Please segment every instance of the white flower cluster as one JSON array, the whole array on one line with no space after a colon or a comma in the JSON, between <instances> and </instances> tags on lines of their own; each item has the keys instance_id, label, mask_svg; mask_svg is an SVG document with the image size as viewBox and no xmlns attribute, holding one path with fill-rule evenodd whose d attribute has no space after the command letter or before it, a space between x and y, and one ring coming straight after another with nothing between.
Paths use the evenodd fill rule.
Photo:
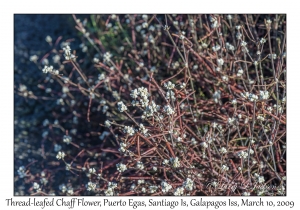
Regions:
<instances>
[{"instance_id":1,"label":"white flower cluster","mask_svg":"<svg viewBox=\"0 0 300 210\"><path fill-rule=\"evenodd\" d=\"M144 166L142 162L140 161L138 161L136 165L137 168L141 170L145 169L144 168Z\"/></svg>"},{"instance_id":2,"label":"white flower cluster","mask_svg":"<svg viewBox=\"0 0 300 210\"><path fill-rule=\"evenodd\" d=\"M175 84L174 84L170 81L166 82L168 83L164 83L164 87L169 90L171 90L175 88Z\"/></svg>"},{"instance_id":3,"label":"white flower cluster","mask_svg":"<svg viewBox=\"0 0 300 210\"><path fill-rule=\"evenodd\" d=\"M53 66L49 66L48 68L48 66L44 66L43 70L42 68L43 73L49 73L47 72L54 74L54 75L58 75L59 73L59 71L54 69Z\"/></svg>"},{"instance_id":4,"label":"white flower cluster","mask_svg":"<svg viewBox=\"0 0 300 210\"><path fill-rule=\"evenodd\" d=\"M177 157L173 158L170 158L170 160L172 167L176 168L180 167L180 165L179 158Z\"/></svg>"},{"instance_id":5,"label":"white flower cluster","mask_svg":"<svg viewBox=\"0 0 300 210\"><path fill-rule=\"evenodd\" d=\"M169 160L165 159L164 159L162 163L163 165L167 165L169 162Z\"/></svg>"},{"instance_id":6,"label":"white flower cluster","mask_svg":"<svg viewBox=\"0 0 300 210\"><path fill-rule=\"evenodd\" d=\"M96 169L94 168L89 168L89 173L91 174L95 174L96 173Z\"/></svg>"},{"instance_id":7,"label":"white flower cluster","mask_svg":"<svg viewBox=\"0 0 300 210\"><path fill-rule=\"evenodd\" d=\"M72 137L68 135L64 135L63 140L64 143L68 144L72 141Z\"/></svg>"},{"instance_id":8,"label":"white flower cluster","mask_svg":"<svg viewBox=\"0 0 300 210\"><path fill-rule=\"evenodd\" d=\"M134 106L138 106L139 104L143 107L147 107L149 103L149 99L148 98L149 94L147 88L143 87L140 87L140 88L132 90L130 96L134 99L136 99L132 101L132 105ZM141 98L138 102L137 100L138 96L142 97Z\"/></svg>"},{"instance_id":9,"label":"white flower cluster","mask_svg":"<svg viewBox=\"0 0 300 210\"><path fill-rule=\"evenodd\" d=\"M252 102L258 100L258 96L252 93L246 92L245 93L241 93L241 96L246 99L250 99L248 100Z\"/></svg>"},{"instance_id":10,"label":"white flower cluster","mask_svg":"<svg viewBox=\"0 0 300 210\"><path fill-rule=\"evenodd\" d=\"M201 142L200 145L201 147L206 148L208 147L208 144L205 142Z\"/></svg>"},{"instance_id":11,"label":"white flower cluster","mask_svg":"<svg viewBox=\"0 0 300 210\"><path fill-rule=\"evenodd\" d=\"M248 155L247 151L242 151L238 153L238 155L241 159L245 159L249 156Z\"/></svg>"},{"instance_id":12,"label":"white flower cluster","mask_svg":"<svg viewBox=\"0 0 300 210\"><path fill-rule=\"evenodd\" d=\"M262 115L258 115L257 118L259 121L264 121L265 119Z\"/></svg>"},{"instance_id":13,"label":"white flower cluster","mask_svg":"<svg viewBox=\"0 0 300 210\"><path fill-rule=\"evenodd\" d=\"M24 178L26 175L26 168L23 166L19 167L19 169L17 171L20 178Z\"/></svg>"},{"instance_id":14,"label":"white flower cluster","mask_svg":"<svg viewBox=\"0 0 300 210\"><path fill-rule=\"evenodd\" d=\"M222 165L221 170L224 171L228 171L229 169L230 168L226 165Z\"/></svg>"},{"instance_id":15,"label":"white flower cluster","mask_svg":"<svg viewBox=\"0 0 300 210\"><path fill-rule=\"evenodd\" d=\"M162 192L165 193L172 189L172 186L165 181L162 181L161 184Z\"/></svg>"},{"instance_id":16,"label":"white flower cluster","mask_svg":"<svg viewBox=\"0 0 300 210\"><path fill-rule=\"evenodd\" d=\"M75 55L71 54L71 49L68 44L66 47L63 47L64 55L64 56L66 60L70 60L73 59L74 60L75 59Z\"/></svg>"},{"instance_id":17,"label":"white flower cluster","mask_svg":"<svg viewBox=\"0 0 300 210\"><path fill-rule=\"evenodd\" d=\"M222 154L226 154L227 153L227 149L223 147L218 151Z\"/></svg>"},{"instance_id":18,"label":"white flower cluster","mask_svg":"<svg viewBox=\"0 0 300 210\"><path fill-rule=\"evenodd\" d=\"M166 99L170 99L175 100L176 99L175 94L173 91L169 90L168 91L166 94Z\"/></svg>"},{"instance_id":19,"label":"white flower cluster","mask_svg":"<svg viewBox=\"0 0 300 210\"><path fill-rule=\"evenodd\" d=\"M33 187L35 190L39 190L40 189L40 185L36 182L33 183Z\"/></svg>"},{"instance_id":20,"label":"white flower cluster","mask_svg":"<svg viewBox=\"0 0 300 210\"><path fill-rule=\"evenodd\" d=\"M118 110L121 112L123 112L127 110L127 106L121 101L117 103L118 107Z\"/></svg>"},{"instance_id":21,"label":"white flower cluster","mask_svg":"<svg viewBox=\"0 0 300 210\"><path fill-rule=\"evenodd\" d=\"M56 157L58 160L63 159L64 159L65 155L65 154L66 153L59 151Z\"/></svg>"},{"instance_id":22,"label":"white flower cluster","mask_svg":"<svg viewBox=\"0 0 300 210\"><path fill-rule=\"evenodd\" d=\"M264 183L265 181L264 177L263 176L259 176L256 172L254 175L254 176L258 182L259 183Z\"/></svg>"},{"instance_id":23,"label":"white flower cluster","mask_svg":"<svg viewBox=\"0 0 300 210\"><path fill-rule=\"evenodd\" d=\"M157 191L158 187L159 186L153 185L151 186L149 186L150 193L155 193Z\"/></svg>"},{"instance_id":24,"label":"white flower cluster","mask_svg":"<svg viewBox=\"0 0 300 210\"><path fill-rule=\"evenodd\" d=\"M228 124L230 125L234 124L235 120L234 118L228 118Z\"/></svg>"},{"instance_id":25,"label":"white flower cluster","mask_svg":"<svg viewBox=\"0 0 300 210\"><path fill-rule=\"evenodd\" d=\"M141 179L140 180L139 179L137 183L139 184L137 185L140 185L145 183L145 180Z\"/></svg>"},{"instance_id":26,"label":"white flower cluster","mask_svg":"<svg viewBox=\"0 0 300 210\"><path fill-rule=\"evenodd\" d=\"M217 62L219 66L222 66L224 64L224 60L221 58L216 60L218 61Z\"/></svg>"},{"instance_id":27,"label":"white flower cluster","mask_svg":"<svg viewBox=\"0 0 300 210\"><path fill-rule=\"evenodd\" d=\"M118 151L119 151L123 153L127 152L126 151L126 147L128 146L124 143L120 143L120 147Z\"/></svg>"},{"instance_id":28,"label":"white flower cluster","mask_svg":"<svg viewBox=\"0 0 300 210\"><path fill-rule=\"evenodd\" d=\"M127 170L127 166L125 164L119 163L116 165L118 171L121 172L123 172Z\"/></svg>"},{"instance_id":29,"label":"white flower cluster","mask_svg":"<svg viewBox=\"0 0 300 210\"><path fill-rule=\"evenodd\" d=\"M184 181L183 186L186 190L191 191L193 190L194 184L193 180L192 180L189 178L187 178L185 182Z\"/></svg>"},{"instance_id":30,"label":"white flower cluster","mask_svg":"<svg viewBox=\"0 0 300 210\"><path fill-rule=\"evenodd\" d=\"M67 191L67 188L65 184L61 184L60 186L59 184L59 190L63 191L61 192L64 193Z\"/></svg>"},{"instance_id":31,"label":"white flower cluster","mask_svg":"<svg viewBox=\"0 0 300 210\"><path fill-rule=\"evenodd\" d=\"M269 92L267 91L260 91L260 99L263 100L267 100L269 97Z\"/></svg>"},{"instance_id":32,"label":"white flower cluster","mask_svg":"<svg viewBox=\"0 0 300 210\"><path fill-rule=\"evenodd\" d=\"M183 187L179 187L175 189L174 194L176 196L180 196L184 194L184 188Z\"/></svg>"},{"instance_id":33,"label":"white flower cluster","mask_svg":"<svg viewBox=\"0 0 300 210\"><path fill-rule=\"evenodd\" d=\"M96 189L96 183L90 182L89 181L86 187L88 191L92 191Z\"/></svg>"},{"instance_id":34,"label":"white flower cluster","mask_svg":"<svg viewBox=\"0 0 300 210\"><path fill-rule=\"evenodd\" d=\"M105 195L108 196L113 196L114 194L114 190L117 186L117 183L112 182L108 182L108 189L104 191Z\"/></svg>"},{"instance_id":35,"label":"white flower cluster","mask_svg":"<svg viewBox=\"0 0 300 210\"><path fill-rule=\"evenodd\" d=\"M140 124L139 129L139 130L143 135L147 136L148 134L148 129L145 128L143 124Z\"/></svg>"},{"instance_id":36,"label":"white flower cluster","mask_svg":"<svg viewBox=\"0 0 300 210\"><path fill-rule=\"evenodd\" d=\"M111 122L108 120L106 120L105 123L105 127L109 127L108 128L111 126Z\"/></svg>"},{"instance_id":37,"label":"white flower cluster","mask_svg":"<svg viewBox=\"0 0 300 210\"><path fill-rule=\"evenodd\" d=\"M229 50L234 51L235 49L235 47L229 43L227 41L226 46L226 48Z\"/></svg>"},{"instance_id":38,"label":"white flower cluster","mask_svg":"<svg viewBox=\"0 0 300 210\"><path fill-rule=\"evenodd\" d=\"M123 131L125 132L123 133L127 133L129 136L133 136L135 132L133 128L130 126L125 126Z\"/></svg>"},{"instance_id":39,"label":"white flower cluster","mask_svg":"<svg viewBox=\"0 0 300 210\"><path fill-rule=\"evenodd\" d=\"M218 27L218 22L216 17L209 16L211 17L209 17L210 21L211 23L212 21L211 27L214 28Z\"/></svg>"},{"instance_id":40,"label":"white flower cluster","mask_svg":"<svg viewBox=\"0 0 300 210\"><path fill-rule=\"evenodd\" d=\"M103 61L105 62L109 62L112 56L110 53L111 52L106 52L103 57Z\"/></svg>"},{"instance_id":41,"label":"white flower cluster","mask_svg":"<svg viewBox=\"0 0 300 210\"><path fill-rule=\"evenodd\" d=\"M248 192L244 192L243 191L242 196L250 196L250 193Z\"/></svg>"},{"instance_id":42,"label":"white flower cluster","mask_svg":"<svg viewBox=\"0 0 300 210\"><path fill-rule=\"evenodd\" d=\"M237 75L237 77L241 77L242 76L244 71L242 70L244 69L239 69Z\"/></svg>"},{"instance_id":43,"label":"white flower cluster","mask_svg":"<svg viewBox=\"0 0 300 210\"><path fill-rule=\"evenodd\" d=\"M175 113L175 112L170 105L166 105L165 107L164 105L164 111L167 115L171 115Z\"/></svg>"},{"instance_id":44,"label":"white flower cluster","mask_svg":"<svg viewBox=\"0 0 300 210\"><path fill-rule=\"evenodd\" d=\"M153 102L152 100L150 103L145 109L143 113L143 116L146 117L150 117L154 115L154 113L158 112L158 111L160 108L160 106L155 104L154 100Z\"/></svg>"},{"instance_id":45,"label":"white flower cluster","mask_svg":"<svg viewBox=\"0 0 300 210\"><path fill-rule=\"evenodd\" d=\"M215 52L221 49L222 48L218 45L214 46L213 45L212 50Z\"/></svg>"}]
</instances>

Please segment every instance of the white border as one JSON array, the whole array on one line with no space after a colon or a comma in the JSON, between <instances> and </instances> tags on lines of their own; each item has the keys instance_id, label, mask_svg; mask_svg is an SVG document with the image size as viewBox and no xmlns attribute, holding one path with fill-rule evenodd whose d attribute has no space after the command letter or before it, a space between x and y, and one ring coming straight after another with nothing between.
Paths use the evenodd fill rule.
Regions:
<instances>
[{"instance_id":1,"label":"white border","mask_svg":"<svg viewBox=\"0 0 300 210\"><path fill-rule=\"evenodd\" d=\"M299 68L299 60L298 56L299 52L299 19L297 15L296 5L293 1L255 0L244 1L236 0L230 0L182 1L184 2L155 0L147 1L119 1L84 1L80 2L74 1L64 1L52 0L47 2L41 1L24 0L22 1L11 1L7 2L1 1L0 5L1 11L1 39L2 44L1 57L2 65L0 71L1 102L0 115L1 123L0 127L1 131L1 156L0 160L1 170L1 175L0 184L1 188L0 203L1 209L15 209L5 205L5 199L12 197L13 193L13 85L13 14L18 13L121 13L227 13L287 13L287 18L288 68L287 79L288 83L287 116L288 122L287 127L288 147L287 158L288 165L287 184L287 197L282 197L262 198L265 200L292 200L296 203L294 209L299 209L300 204L297 199L300 185L297 176L300 172L297 151L300 147L299 142L299 128L297 117L300 103L298 101ZM239 200L239 197L203 197L207 200L223 200L232 199ZM135 197L136 200L148 200L150 197ZM15 197L16 200L26 200L26 197ZM272 209L267 207L255 207L258 209ZM176 200L181 198L168 197L167 199ZM258 197L250 197L250 199L258 199ZM111 200L117 200L120 198L115 197ZM96 198L89 197L88 200L92 200Z\"/></svg>"}]
</instances>

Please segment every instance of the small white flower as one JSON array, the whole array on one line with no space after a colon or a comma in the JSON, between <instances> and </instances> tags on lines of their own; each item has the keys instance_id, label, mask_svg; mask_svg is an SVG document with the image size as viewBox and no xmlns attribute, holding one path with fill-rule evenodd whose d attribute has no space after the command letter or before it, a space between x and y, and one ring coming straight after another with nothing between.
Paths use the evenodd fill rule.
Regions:
<instances>
[{"instance_id":1,"label":"small white flower","mask_svg":"<svg viewBox=\"0 0 300 210\"><path fill-rule=\"evenodd\" d=\"M235 47L229 43L227 41L226 46L226 48L229 50L234 51L235 49Z\"/></svg>"},{"instance_id":2,"label":"small white flower","mask_svg":"<svg viewBox=\"0 0 300 210\"><path fill-rule=\"evenodd\" d=\"M138 97L139 93L137 89L133 89L135 90L132 90L130 96L135 99Z\"/></svg>"},{"instance_id":3,"label":"small white flower","mask_svg":"<svg viewBox=\"0 0 300 210\"><path fill-rule=\"evenodd\" d=\"M127 110L127 106L121 101L117 103L118 107L118 110L121 112L123 112Z\"/></svg>"},{"instance_id":4,"label":"small white flower","mask_svg":"<svg viewBox=\"0 0 300 210\"><path fill-rule=\"evenodd\" d=\"M216 60L218 61L217 62L219 66L222 66L224 64L224 60L221 58Z\"/></svg>"},{"instance_id":5,"label":"small white flower","mask_svg":"<svg viewBox=\"0 0 300 210\"><path fill-rule=\"evenodd\" d=\"M180 167L180 165L179 158L177 157L173 158L170 158L170 161L173 167L175 168Z\"/></svg>"},{"instance_id":6,"label":"small white flower","mask_svg":"<svg viewBox=\"0 0 300 210\"><path fill-rule=\"evenodd\" d=\"M90 191L92 191L96 189L96 183L90 182L88 182L87 186L87 190Z\"/></svg>"},{"instance_id":7,"label":"small white flower","mask_svg":"<svg viewBox=\"0 0 300 210\"><path fill-rule=\"evenodd\" d=\"M99 81L104 80L105 80L106 77L104 73L100 73L102 74L98 74L98 80L101 80Z\"/></svg>"},{"instance_id":8,"label":"small white flower","mask_svg":"<svg viewBox=\"0 0 300 210\"><path fill-rule=\"evenodd\" d=\"M68 144L72 141L72 137L68 135L64 135L63 140L64 143Z\"/></svg>"},{"instance_id":9,"label":"small white flower","mask_svg":"<svg viewBox=\"0 0 300 210\"><path fill-rule=\"evenodd\" d=\"M71 164L66 164L66 168L64 168L68 171L71 170Z\"/></svg>"},{"instance_id":10,"label":"small white flower","mask_svg":"<svg viewBox=\"0 0 300 210\"><path fill-rule=\"evenodd\" d=\"M58 160L63 159L64 159L65 155L65 154L66 153L59 151L56 157Z\"/></svg>"},{"instance_id":11,"label":"small white flower","mask_svg":"<svg viewBox=\"0 0 300 210\"><path fill-rule=\"evenodd\" d=\"M166 82L168 83L164 83L164 87L168 89L169 90L170 90L175 88L175 84L174 84L170 81Z\"/></svg>"},{"instance_id":12,"label":"small white flower","mask_svg":"<svg viewBox=\"0 0 300 210\"><path fill-rule=\"evenodd\" d=\"M138 169L143 170L144 168L144 166L142 162L138 161L136 165Z\"/></svg>"},{"instance_id":13,"label":"small white flower","mask_svg":"<svg viewBox=\"0 0 300 210\"><path fill-rule=\"evenodd\" d=\"M258 120L263 121L266 119L261 115L258 115L257 118Z\"/></svg>"},{"instance_id":14,"label":"small white flower","mask_svg":"<svg viewBox=\"0 0 300 210\"><path fill-rule=\"evenodd\" d=\"M242 151L238 153L238 156L242 159L246 159L248 157L248 153L246 151Z\"/></svg>"},{"instance_id":15,"label":"small white flower","mask_svg":"<svg viewBox=\"0 0 300 210\"><path fill-rule=\"evenodd\" d=\"M185 182L184 181L183 186L186 190L191 191L193 190L193 186L194 184L193 180L192 180L189 178L187 178Z\"/></svg>"},{"instance_id":16,"label":"small white flower","mask_svg":"<svg viewBox=\"0 0 300 210\"><path fill-rule=\"evenodd\" d=\"M150 193L155 193L158 188L157 186L153 185L149 187Z\"/></svg>"},{"instance_id":17,"label":"small white flower","mask_svg":"<svg viewBox=\"0 0 300 210\"><path fill-rule=\"evenodd\" d=\"M180 86L181 89L184 89L186 87L186 83L183 82Z\"/></svg>"},{"instance_id":18,"label":"small white flower","mask_svg":"<svg viewBox=\"0 0 300 210\"><path fill-rule=\"evenodd\" d=\"M123 133L127 133L129 136L133 136L135 132L133 128L129 126L125 126L123 131L125 132Z\"/></svg>"},{"instance_id":19,"label":"small white flower","mask_svg":"<svg viewBox=\"0 0 300 210\"><path fill-rule=\"evenodd\" d=\"M269 97L269 92L267 91L260 91L260 99L263 100L267 100Z\"/></svg>"},{"instance_id":20,"label":"small white flower","mask_svg":"<svg viewBox=\"0 0 300 210\"><path fill-rule=\"evenodd\" d=\"M22 167L19 167L18 171L17 171L20 178L24 178L26 175L26 168L24 166L20 166Z\"/></svg>"},{"instance_id":21,"label":"small white flower","mask_svg":"<svg viewBox=\"0 0 300 210\"><path fill-rule=\"evenodd\" d=\"M152 171L157 171L157 167L155 166L154 165L152 169L154 170Z\"/></svg>"},{"instance_id":22,"label":"small white flower","mask_svg":"<svg viewBox=\"0 0 300 210\"><path fill-rule=\"evenodd\" d=\"M224 171L228 171L229 169L230 168L226 165L222 165L221 170Z\"/></svg>"},{"instance_id":23,"label":"small white flower","mask_svg":"<svg viewBox=\"0 0 300 210\"><path fill-rule=\"evenodd\" d=\"M235 105L236 103L237 105L237 100L235 99L234 99L230 102Z\"/></svg>"},{"instance_id":24,"label":"small white flower","mask_svg":"<svg viewBox=\"0 0 300 210\"><path fill-rule=\"evenodd\" d=\"M201 147L206 148L208 147L207 143L205 142L201 142L200 145Z\"/></svg>"},{"instance_id":25,"label":"small white flower","mask_svg":"<svg viewBox=\"0 0 300 210\"><path fill-rule=\"evenodd\" d=\"M95 168L90 168L89 171L90 175L91 174L97 173L96 172Z\"/></svg>"},{"instance_id":26,"label":"small white flower","mask_svg":"<svg viewBox=\"0 0 300 210\"><path fill-rule=\"evenodd\" d=\"M99 63L99 59L96 57L94 57L93 60L94 63Z\"/></svg>"},{"instance_id":27,"label":"small white flower","mask_svg":"<svg viewBox=\"0 0 300 210\"><path fill-rule=\"evenodd\" d=\"M112 56L110 53L111 52L106 52L103 57L104 62L109 62Z\"/></svg>"},{"instance_id":28,"label":"small white flower","mask_svg":"<svg viewBox=\"0 0 300 210\"><path fill-rule=\"evenodd\" d=\"M217 51L220 50L221 47L218 45L214 46L212 48L215 53Z\"/></svg>"},{"instance_id":29,"label":"small white flower","mask_svg":"<svg viewBox=\"0 0 300 210\"><path fill-rule=\"evenodd\" d=\"M167 165L169 162L169 160L165 159L164 159L162 163L163 165Z\"/></svg>"},{"instance_id":30,"label":"small white flower","mask_svg":"<svg viewBox=\"0 0 300 210\"><path fill-rule=\"evenodd\" d=\"M161 183L162 191L163 193L167 192L172 189L172 186L165 181L162 181Z\"/></svg>"},{"instance_id":31,"label":"small white flower","mask_svg":"<svg viewBox=\"0 0 300 210\"><path fill-rule=\"evenodd\" d=\"M61 193L65 193L67 190L67 186L66 188L65 184L61 184L60 186L59 184L59 189L63 192Z\"/></svg>"},{"instance_id":32,"label":"small white flower","mask_svg":"<svg viewBox=\"0 0 300 210\"><path fill-rule=\"evenodd\" d=\"M48 35L49 36L46 36L45 40L47 41L45 42L51 43L52 42L52 38Z\"/></svg>"},{"instance_id":33,"label":"small white flower","mask_svg":"<svg viewBox=\"0 0 300 210\"><path fill-rule=\"evenodd\" d=\"M234 124L235 120L234 118L228 118L228 124L230 125Z\"/></svg>"},{"instance_id":34,"label":"small white flower","mask_svg":"<svg viewBox=\"0 0 300 210\"><path fill-rule=\"evenodd\" d=\"M108 120L106 120L105 123L105 127L109 127L108 128L110 127L112 122L111 122Z\"/></svg>"},{"instance_id":35,"label":"small white flower","mask_svg":"<svg viewBox=\"0 0 300 210\"><path fill-rule=\"evenodd\" d=\"M127 166L125 164L119 163L116 165L118 171L121 172L123 172L127 170Z\"/></svg>"},{"instance_id":36,"label":"small white flower","mask_svg":"<svg viewBox=\"0 0 300 210\"><path fill-rule=\"evenodd\" d=\"M227 149L223 147L219 150L221 154L226 154L227 153Z\"/></svg>"},{"instance_id":37,"label":"small white flower","mask_svg":"<svg viewBox=\"0 0 300 210\"><path fill-rule=\"evenodd\" d=\"M249 192L245 192L241 195L246 196L250 196L250 193Z\"/></svg>"},{"instance_id":38,"label":"small white flower","mask_svg":"<svg viewBox=\"0 0 300 210\"><path fill-rule=\"evenodd\" d=\"M264 183L265 181L264 177L262 176L258 176L260 177L257 177L258 182L260 183Z\"/></svg>"},{"instance_id":39,"label":"small white flower","mask_svg":"<svg viewBox=\"0 0 300 210\"><path fill-rule=\"evenodd\" d=\"M261 38L260 43L262 44L266 42L266 39L265 38Z\"/></svg>"},{"instance_id":40,"label":"small white flower","mask_svg":"<svg viewBox=\"0 0 300 210\"><path fill-rule=\"evenodd\" d=\"M36 190L38 190L40 186L38 186L40 185L36 182L33 183L33 188Z\"/></svg>"},{"instance_id":41,"label":"small white flower","mask_svg":"<svg viewBox=\"0 0 300 210\"><path fill-rule=\"evenodd\" d=\"M138 180L138 185L144 184L145 182L145 180L141 179L142 180Z\"/></svg>"},{"instance_id":42,"label":"small white flower","mask_svg":"<svg viewBox=\"0 0 300 210\"><path fill-rule=\"evenodd\" d=\"M171 105L167 105L165 106L164 107L164 111L167 115L171 115L175 113L175 111L169 106Z\"/></svg>"},{"instance_id":43,"label":"small white flower","mask_svg":"<svg viewBox=\"0 0 300 210\"><path fill-rule=\"evenodd\" d=\"M130 188L131 192L132 191L136 188L136 185L133 183Z\"/></svg>"},{"instance_id":44,"label":"small white flower","mask_svg":"<svg viewBox=\"0 0 300 210\"><path fill-rule=\"evenodd\" d=\"M30 56L30 61L32 62L36 62L38 60L38 56L37 55L34 55Z\"/></svg>"},{"instance_id":45,"label":"small white flower","mask_svg":"<svg viewBox=\"0 0 300 210\"><path fill-rule=\"evenodd\" d=\"M224 75L223 77L222 75L222 79L224 82L228 82L228 76Z\"/></svg>"},{"instance_id":46,"label":"small white flower","mask_svg":"<svg viewBox=\"0 0 300 210\"><path fill-rule=\"evenodd\" d=\"M242 76L244 71L241 69L239 69L237 75L238 77Z\"/></svg>"},{"instance_id":47,"label":"small white flower","mask_svg":"<svg viewBox=\"0 0 300 210\"><path fill-rule=\"evenodd\" d=\"M241 44L242 47L244 47L248 44L244 41L242 41Z\"/></svg>"},{"instance_id":48,"label":"small white flower","mask_svg":"<svg viewBox=\"0 0 300 210\"><path fill-rule=\"evenodd\" d=\"M179 187L175 189L174 194L176 196L180 196L184 194L184 188L183 187Z\"/></svg>"}]
</instances>

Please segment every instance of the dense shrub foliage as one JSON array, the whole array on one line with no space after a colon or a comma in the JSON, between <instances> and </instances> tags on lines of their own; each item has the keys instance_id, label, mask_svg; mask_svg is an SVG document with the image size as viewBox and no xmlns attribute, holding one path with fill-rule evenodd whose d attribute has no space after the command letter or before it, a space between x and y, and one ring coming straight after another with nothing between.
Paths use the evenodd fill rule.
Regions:
<instances>
[{"instance_id":1,"label":"dense shrub foliage","mask_svg":"<svg viewBox=\"0 0 300 210\"><path fill-rule=\"evenodd\" d=\"M38 152L41 158L26 165L16 165L15 179L18 185L27 186L15 194L36 195L285 195L286 179L286 15L171 15L91 15L88 19L80 20L74 15L74 23L81 40L81 44L75 44L72 39L64 40L60 37L45 37L52 50L41 57L33 55L29 59L36 64L36 70L45 73L38 86L45 91L44 95L36 95L23 84L16 88L16 93L30 100L37 100L45 104L45 111L51 112L51 119L44 119L40 128L41 143Z\"/></svg>"}]
</instances>

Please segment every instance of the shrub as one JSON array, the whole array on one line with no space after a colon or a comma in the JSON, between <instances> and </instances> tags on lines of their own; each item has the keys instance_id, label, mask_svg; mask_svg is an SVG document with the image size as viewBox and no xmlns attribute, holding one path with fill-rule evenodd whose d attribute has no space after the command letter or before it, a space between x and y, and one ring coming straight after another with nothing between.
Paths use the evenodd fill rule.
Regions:
<instances>
[{"instance_id":1,"label":"shrub","mask_svg":"<svg viewBox=\"0 0 300 210\"><path fill-rule=\"evenodd\" d=\"M28 191L32 195L233 195L284 195L286 183L286 51L286 15L205 15L91 15L89 19L80 20L73 16L83 42L75 47L71 39L61 42L61 37L54 41L47 39L53 49L38 62L32 57L38 68L46 75L40 87L45 89L47 95L42 98L27 93L26 89L20 87L19 94L51 104L55 100L56 104L52 110L53 124L46 118L43 123L43 135L42 152L44 165L39 174L32 174L30 170L31 166L20 166L17 177L32 185ZM259 185L272 185L276 188L256 187ZM41 65L45 59L50 61L45 65Z\"/></svg>"}]
</instances>

